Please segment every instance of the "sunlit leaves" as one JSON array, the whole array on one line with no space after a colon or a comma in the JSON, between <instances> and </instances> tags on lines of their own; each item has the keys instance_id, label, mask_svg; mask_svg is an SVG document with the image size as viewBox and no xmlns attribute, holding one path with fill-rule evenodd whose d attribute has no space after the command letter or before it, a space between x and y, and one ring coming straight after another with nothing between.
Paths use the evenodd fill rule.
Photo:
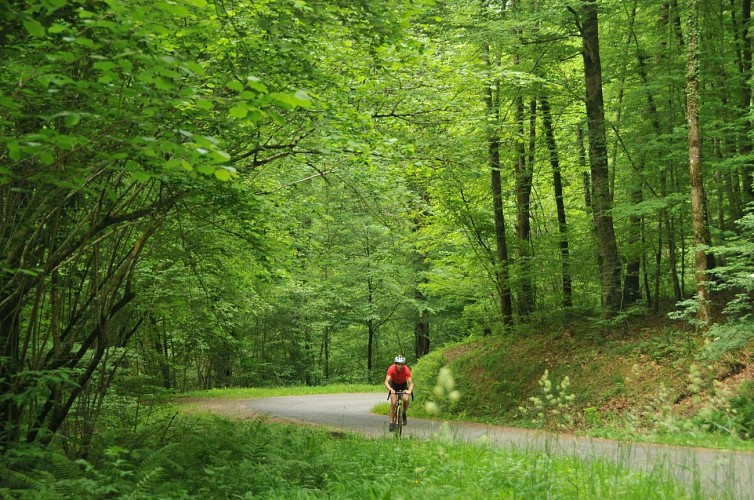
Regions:
<instances>
[{"instance_id":1,"label":"sunlit leaves","mask_svg":"<svg viewBox=\"0 0 754 500\"><path fill-rule=\"evenodd\" d=\"M25 28L32 36L40 38L44 37L46 33L45 29L39 21L32 19L28 20L22 22Z\"/></svg>"}]
</instances>

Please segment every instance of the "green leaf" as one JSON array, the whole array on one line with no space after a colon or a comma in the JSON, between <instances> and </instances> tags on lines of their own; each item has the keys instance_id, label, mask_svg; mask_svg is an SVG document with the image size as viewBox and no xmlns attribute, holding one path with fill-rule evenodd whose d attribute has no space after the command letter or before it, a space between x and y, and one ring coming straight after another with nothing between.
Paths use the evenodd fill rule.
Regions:
<instances>
[{"instance_id":1,"label":"green leaf","mask_svg":"<svg viewBox=\"0 0 754 500\"><path fill-rule=\"evenodd\" d=\"M214 108L214 103L211 101L207 99L197 99L195 102L196 106L200 109L206 110L210 110Z\"/></svg>"},{"instance_id":2,"label":"green leaf","mask_svg":"<svg viewBox=\"0 0 754 500\"><path fill-rule=\"evenodd\" d=\"M247 84L249 88L258 92L259 93L267 93L268 89L258 78L254 77L249 77Z\"/></svg>"},{"instance_id":3,"label":"green leaf","mask_svg":"<svg viewBox=\"0 0 754 500\"><path fill-rule=\"evenodd\" d=\"M240 103L229 110L230 115L235 118L245 118L248 112L246 105L242 103Z\"/></svg>"},{"instance_id":4,"label":"green leaf","mask_svg":"<svg viewBox=\"0 0 754 500\"><path fill-rule=\"evenodd\" d=\"M93 40L90 39L86 37L77 37L73 42L77 44L87 48L94 48L95 45Z\"/></svg>"},{"instance_id":5,"label":"green leaf","mask_svg":"<svg viewBox=\"0 0 754 500\"><path fill-rule=\"evenodd\" d=\"M225 168L221 167L216 169L215 168L214 174L216 178L222 181L227 181L231 179L232 177L232 173L228 170Z\"/></svg>"},{"instance_id":6,"label":"green leaf","mask_svg":"<svg viewBox=\"0 0 754 500\"><path fill-rule=\"evenodd\" d=\"M312 105L311 100L306 92L301 89L294 94L280 93L273 93L269 94L269 98L277 105L285 109L292 109L298 107L310 108Z\"/></svg>"},{"instance_id":7,"label":"green leaf","mask_svg":"<svg viewBox=\"0 0 754 500\"><path fill-rule=\"evenodd\" d=\"M6 96L4 96L0 95L0 106L3 107L10 109L16 109L18 108L18 104L13 98Z\"/></svg>"},{"instance_id":8,"label":"green leaf","mask_svg":"<svg viewBox=\"0 0 754 500\"><path fill-rule=\"evenodd\" d=\"M195 62L191 61L187 61L182 64L187 68L187 69L194 73L198 75L204 75L205 71L203 67L199 64Z\"/></svg>"},{"instance_id":9,"label":"green leaf","mask_svg":"<svg viewBox=\"0 0 754 500\"><path fill-rule=\"evenodd\" d=\"M47 29L48 33L54 34L58 34L64 32L67 28L65 25L57 23L56 23L52 25Z\"/></svg>"},{"instance_id":10,"label":"green leaf","mask_svg":"<svg viewBox=\"0 0 754 500\"><path fill-rule=\"evenodd\" d=\"M267 114L272 117L273 121L278 125L285 125L286 123L285 119L278 113L273 110L267 110Z\"/></svg>"},{"instance_id":11,"label":"green leaf","mask_svg":"<svg viewBox=\"0 0 754 500\"><path fill-rule=\"evenodd\" d=\"M196 170L201 173L206 175L213 174L215 170L215 169L212 165L202 164L197 167Z\"/></svg>"},{"instance_id":12,"label":"green leaf","mask_svg":"<svg viewBox=\"0 0 754 500\"><path fill-rule=\"evenodd\" d=\"M116 65L114 62L107 60L103 61L98 61L96 62L91 66L95 69L106 71L116 67Z\"/></svg>"},{"instance_id":13,"label":"green leaf","mask_svg":"<svg viewBox=\"0 0 754 500\"><path fill-rule=\"evenodd\" d=\"M49 14L59 9L64 7L68 4L68 0L42 0L42 3L46 8Z\"/></svg>"},{"instance_id":14,"label":"green leaf","mask_svg":"<svg viewBox=\"0 0 754 500\"><path fill-rule=\"evenodd\" d=\"M37 21L33 19L29 20L23 22L24 27L32 36L40 38L44 37L46 34L46 30L42 24Z\"/></svg>"},{"instance_id":15,"label":"green leaf","mask_svg":"<svg viewBox=\"0 0 754 500\"><path fill-rule=\"evenodd\" d=\"M44 152L39 155L39 159L42 163L43 164L47 166L51 165L55 162L55 158L54 157L51 153L47 152Z\"/></svg>"},{"instance_id":16,"label":"green leaf","mask_svg":"<svg viewBox=\"0 0 754 500\"><path fill-rule=\"evenodd\" d=\"M187 17L191 15L190 11L186 7L181 5L177 5L176 3L159 2L155 4L155 7L169 14L180 17Z\"/></svg>"},{"instance_id":17,"label":"green leaf","mask_svg":"<svg viewBox=\"0 0 754 500\"><path fill-rule=\"evenodd\" d=\"M247 114L247 119L252 122L255 123L261 122L264 118L265 117L265 113L260 110L256 109L250 109L248 115Z\"/></svg>"},{"instance_id":18,"label":"green leaf","mask_svg":"<svg viewBox=\"0 0 754 500\"><path fill-rule=\"evenodd\" d=\"M12 140L7 143L8 150L8 154L9 158L15 161L21 159L21 152L19 143L15 140Z\"/></svg>"},{"instance_id":19,"label":"green leaf","mask_svg":"<svg viewBox=\"0 0 754 500\"><path fill-rule=\"evenodd\" d=\"M141 171L135 171L130 174L134 177L134 179L137 181L142 183L146 182L151 178L151 174L147 172Z\"/></svg>"},{"instance_id":20,"label":"green leaf","mask_svg":"<svg viewBox=\"0 0 754 500\"><path fill-rule=\"evenodd\" d=\"M70 113L65 116L64 121L66 127L72 127L76 125L80 122L80 115L77 113Z\"/></svg>"},{"instance_id":21,"label":"green leaf","mask_svg":"<svg viewBox=\"0 0 754 500\"><path fill-rule=\"evenodd\" d=\"M171 90L175 88L175 84L168 79L161 76L158 76L155 80L154 84L158 89L163 90Z\"/></svg>"},{"instance_id":22,"label":"green leaf","mask_svg":"<svg viewBox=\"0 0 754 500\"><path fill-rule=\"evenodd\" d=\"M226 152L222 150L217 149L210 151L210 158L217 163L226 162L230 160L230 155Z\"/></svg>"},{"instance_id":23,"label":"green leaf","mask_svg":"<svg viewBox=\"0 0 754 500\"><path fill-rule=\"evenodd\" d=\"M228 83L227 82L227 87L232 90L239 92L241 92L244 88L243 84L237 81L232 81Z\"/></svg>"}]
</instances>

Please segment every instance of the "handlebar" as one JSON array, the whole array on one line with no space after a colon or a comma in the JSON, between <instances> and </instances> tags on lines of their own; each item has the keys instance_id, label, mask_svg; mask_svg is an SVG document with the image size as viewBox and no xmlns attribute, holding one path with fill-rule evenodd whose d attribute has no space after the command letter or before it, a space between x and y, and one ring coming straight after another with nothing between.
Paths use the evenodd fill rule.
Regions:
<instances>
[{"instance_id":1,"label":"handlebar","mask_svg":"<svg viewBox=\"0 0 754 500\"><path fill-rule=\"evenodd\" d=\"M396 396L401 396L404 394L410 394L411 396L412 402L414 399L414 393L412 392L409 393L408 391L395 391ZM391 395L392 391L388 393L387 399L389 400Z\"/></svg>"}]
</instances>

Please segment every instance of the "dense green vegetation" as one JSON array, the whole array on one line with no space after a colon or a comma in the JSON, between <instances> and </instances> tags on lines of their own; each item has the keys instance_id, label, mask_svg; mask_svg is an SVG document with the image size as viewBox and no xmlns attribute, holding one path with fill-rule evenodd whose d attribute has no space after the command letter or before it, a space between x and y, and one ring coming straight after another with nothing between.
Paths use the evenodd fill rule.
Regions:
<instances>
[{"instance_id":1,"label":"dense green vegetation","mask_svg":"<svg viewBox=\"0 0 754 500\"><path fill-rule=\"evenodd\" d=\"M0 494L17 498L255 498L383 498L387 495L398 498L427 498L440 495L444 498L538 498L547 497L596 499L603 498L692 498L689 494L660 473L638 474L601 462L581 463L576 460L520 451L501 451L481 446L455 444L442 440L432 442L372 440L346 435L333 436L323 431L269 424L259 421L233 422L215 417L182 416L143 431L156 431L169 445L158 447L157 434L144 446L127 449L110 442L101 459L101 466L95 469L83 461L74 462L62 455L48 452L22 458L10 456L10 468L24 468L25 472L5 476ZM395 467L397 455L406 462L404 467Z\"/></svg>"},{"instance_id":2,"label":"dense green vegetation","mask_svg":"<svg viewBox=\"0 0 754 500\"><path fill-rule=\"evenodd\" d=\"M552 330L541 324L526 336L470 339L423 357L415 369L418 399L438 403L439 414L423 412L423 405L414 405L416 415L485 422L633 441L645 441L714 448L754 450L752 369L740 361L750 362L752 354L750 350L716 361L705 359L705 344L690 330L678 330L667 320L625 322L621 327L593 329L576 336L569 327ZM441 370L448 370L461 399L454 401L448 398L449 389L438 390ZM567 325L577 329L581 322Z\"/></svg>"},{"instance_id":3,"label":"dense green vegetation","mask_svg":"<svg viewBox=\"0 0 754 500\"><path fill-rule=\"evenodd\" d=\"M750 1L546 0L5 0L0 8L0 455L19 465L37 452L104 464L108 433L150 425L152 403L167 395L222 388L378 384L395 353L405 353L416 367L422 391L430 391L441 368L450 368L466 401L464 415L443 404L444 415L615 435L677 430L677 421L745 439L752 435L752 390L738 375L746 375L754 329L754 256L751 8ZM624 425L634 398L651 407L631 425ZM659 400L650 379L659 376L668 384Z\"/></svg>"}]
</instances>

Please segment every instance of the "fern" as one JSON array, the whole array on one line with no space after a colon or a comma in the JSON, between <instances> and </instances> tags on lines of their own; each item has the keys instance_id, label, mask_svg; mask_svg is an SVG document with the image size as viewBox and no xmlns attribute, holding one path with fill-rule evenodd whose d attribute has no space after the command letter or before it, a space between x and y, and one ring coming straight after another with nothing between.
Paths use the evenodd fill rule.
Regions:
<instances>
[{"instance_id":1,"label":"fern","mask_svg":"<svg viewBox=\"0 0 754 500\"><path fill-rule=\"evenodd\" d=\"M24 489L38 492L42 492L48 490L48 482L31 476L28 474L12 470L8 470L7 473L3 475L5 484L10 487L11 491L15 491ZM49 475L46 479L49 481Z\"/></svg>"},{"instance_id":2,"label":"fern","mask_svg":"<svg viewBox=\"0 0 754 500\"><path fill-rule=\"evenodd\" d=\"M134 489L130 495L126 495L125 498L139 498L141 493L147 494L152 493L152 488L163 475L164 469L158 466L141 475L141 478L136 483Z\"/></svg>"}]
</instances>

